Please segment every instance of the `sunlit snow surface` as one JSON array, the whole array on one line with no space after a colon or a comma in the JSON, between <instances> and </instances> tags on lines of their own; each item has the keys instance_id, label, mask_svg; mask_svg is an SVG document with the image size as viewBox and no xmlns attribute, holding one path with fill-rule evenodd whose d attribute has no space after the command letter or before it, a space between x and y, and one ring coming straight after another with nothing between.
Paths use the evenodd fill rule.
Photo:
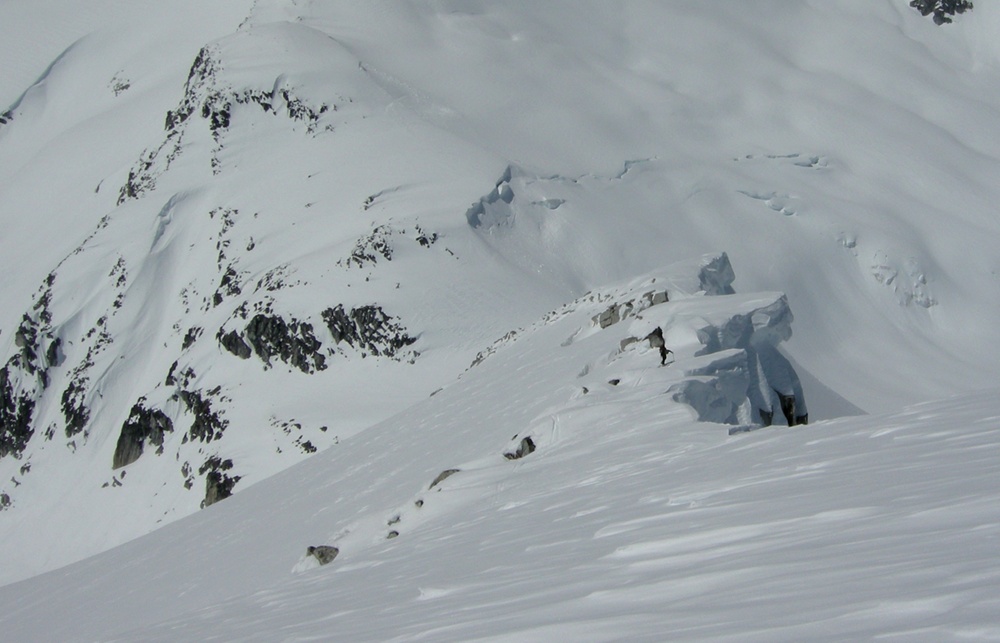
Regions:
<instances>
[{"instance_id":1,"label":"sunlit snow surface","mask_svg":"<svg viewBox=\"0 0 1000 643\"><path fill-rule=\"evenodd\" d=\"M24 315L48 314L65 351L36 407L36 431L21 458L0 458L0 491L12 499L0 516L0 583L30 579L0 588L0 640L221 639L797 640L896 637L921 640L1000 638L997 364L1000 360L1000 136L1000 9L987 2L940 29L899 0L632 2L193 2L0 2L0 351L0 365L21 350L16 332ZM784 301L795 316L782 348L804 391L812 424L728 434L754 420L752 407L720 414L733 424L695 422L726 397L677 397L683 381L705 376L699 324ZM339 347L319 374L232 356L216 339L246 301L311 322L328 348L320 310L380 303L417 338L405 360L376 359ZM600 331L590 319L605 304L585 297L660 275L664 266L724 251L733 262L736 294L713 303L682 298ZM190 386L220 392L228 434L211 444L188 442L187 421L164 378L176 360L195 371ZM122 472L110 470L119 430L140 397L167 410L179 425L157 457L151 448ZM268 96L274 110L238 103L221 134L199 110L170 130L189 88L192 96ZM235 460L236 496L199 512L206 480L181 473L217 453ZM67 436L60 396L86 362L87 433ZM660 323L677 361L661 369L655 349L621 340L647 332ZM372 234L393 244L392 261L350 263L352 252ZM209 83L187 82L203 46L220 69ZM332 565L314 570L304 548L324 543L342 549ZM135 170L154 179L134 199L120 196ZM527 434L539 448L521 461L503 458ZM212 301L229 267L244 289ZM302 121L285 92L323 116ZM323 451L311 457L298 447L307 436ZM435 476L452 467L461 470L430 491Z\"/></svg>"},{"instance_id":2,"label":"sunlit snow surface","mask_svg":"<svg viewBox=\"0 0 1000 643\"><path fill-rule=\"evenodd\" d=\"M2 589L4 632L12 640L185 640L210 638L249 640L573 640L843 640L895 634L911 640L996 639L1000 578L1000 505L997 392L934 402L899 413L766 429L729 437L724 426L692 422L686 410L656 393L655 377L670 369L648 368L649 386L598 388L581 397L571 386L540 395L532 383L565 370L574 359L546 351L536 355L503 351L406 416L370 430L204 512L82 563ZM540 449L520 461L508 461L501 455L514 433L534 435ZM342 554L326 568L303 563L306 544L340 545ZM446 468L462 469L430 491L427 485Z\"/></svg>"}]
</instances>

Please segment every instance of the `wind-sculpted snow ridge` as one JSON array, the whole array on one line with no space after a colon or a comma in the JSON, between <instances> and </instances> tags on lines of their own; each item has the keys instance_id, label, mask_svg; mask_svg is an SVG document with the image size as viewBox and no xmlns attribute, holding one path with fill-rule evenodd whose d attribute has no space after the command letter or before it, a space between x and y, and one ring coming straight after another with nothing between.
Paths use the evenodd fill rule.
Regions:
<instances>
[{"instance_id":1,"label":"wind-sculpted snow ridge","mask_svg":"<svg viewBox=\"0 0 1000 643\"><path fill-rule=\"evenodd\" d=\"M563 343L567 346L598 331L618 337L619 351L606 363L587 364L581 377L593 378L596 368L605 373L616 388L642 381L646 387L654 380L676 400L691 405L700 420L746 427L753 425L770 425L778 413L788 425L808 423L808 413L800 380L791 364L776 347L791 337L793 316L784 293L735 294L732 285L735 275L726 253L674 265L661 273L636 280L623 287L598 290L546 316L531 328L510 332L476 357L473 367L539 326L559 323L565 316L589 314L591 324L577 329ZM646 363L655 357L670 369L652 376ZM640 363L634 371L629 364Z\"/></svg>"},{"instance_id":2,"label":"wind-sculpted snow ridge","mask_svg":"<svg viewBox=\"0 0 1000 643\"><path fill-rule=\"evenodd\" d=\"M426 479L412 497L403 498L385 518L369 515L334 532L323 546L337 549L338 563L356 554L366 541L393 540L453 518L463 494L445 510L436 495L471 484L477 489L504 473L504 462L555 456L573 440L573 425L611 416L621 406L675 414L686 407L695 420L735 433L766 425L783 415L788 426L808 423L802 388L793 368L776 347L791 336L792 313L782 293L735 294L732 285L736 275L725 252L681 262L620 285L599 289L542 317L537 323L507 334L478 355L472 366L446 390L465 390L487 370L504 369L518 362L518 382L507 386L516 398L486 397L475 401L484 418L504 418L500 426L513 434L486 453L453 461L436 471L430 463L449 457L447 450L427 458ZM309 550L319 543L302 543L304 553L294 569L299 572L327 564ZM508 404L543 410L532 417L520 418L504 410ZM476 435L472 443L484 444L500 435ZM545 366L546 356L556 367Z\"/></svg>"}]
</instances>

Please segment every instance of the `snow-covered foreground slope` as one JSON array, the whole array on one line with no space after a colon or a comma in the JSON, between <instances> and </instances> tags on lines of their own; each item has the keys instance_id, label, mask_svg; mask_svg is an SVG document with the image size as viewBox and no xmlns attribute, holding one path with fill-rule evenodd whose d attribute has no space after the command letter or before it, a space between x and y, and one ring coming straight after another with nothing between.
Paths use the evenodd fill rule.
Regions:
<instances>
[{"instance_id":1,"label":"snow-covered foreground slope","mask_svg":"<svg viewBox=\"0 0 1000 643\"><path fill-rule=\"evenodd\" d=\"M996 391L924 404L902 412L730 434L731 426L696 421L691 408L674 401L684 381L714 382L720 400L741 376L733 356L748 353L697 341L738 323L724 308L753 307L754 337L768 345L788 320L775 296L679 297L602 329L590 316L625 289L596 294L556 312L502 344L454 383L404 413L212 507L106 553L0 590L1 624L7 640L554 640L844 640L894 634L916 640L996 639L1000 592L1000 501ZM665 366L645 342L621 344L633 331L658 319L675 342L677 360ZM306 552L307 546L334 545L340 554L324 568ZM510 460L525 438L531 438L535 451Z\"/></svg>"},{"instance_id":2,"label":"snow-covered foreground slope","mask_svg":"<svg viewBox=\"0 0 1000 643\"><path fill-rule=\"evenodd\" d=\"M208 587L212 601L285 582L304 546L335 537L343 552L336 569L289 580L363 573L349 563L404 552L411 524L427 523L427 535L461 525L488 488L503 492L502 471L537 469L536 487L590 498L574 483L536 464L563 452L576 469L600 471L603 430L615 425L623 442L602 446L650 454L628 484L656 486L659 475L676 475L660 461L709 435L722 446L703 453L747 467L735 445L759 441L781 458L817 429L726 438L724 428L690 424L690 415L736 427L782 421L777 394L797 396L813 423L865 412L882 412L993 387L1000 354L1000 224L996 216L1000 167L998 9L985 5L940 29L898 0L762 2L318 2L262 0L223 3L0 2L0 123L0 268L4 275L0 330L0 584L23 579L124 543L235 493L237 498L145 542L227 542L258 559L206 579L219 550L169 555L170 601L131 614L143 623L196 609L206 598L186 588ZM676 300L596 333L588 312L535 324L546 311L601 304L581 297L644 284L666 265L724 251L733 262L736 293L717 302ZM411 507L429 474L466 467L441 485L444 510ZM487 464L525 431L534 431L540 450L523 462ZM673 367L658 370L656 351L641 340L657 326L678 358ZM844 420L843 454L860 454L864 433L882 427ZM455 381L491 342L522 326L521 338ZM995 414L975 396L947 407L968 422ZM933 479L938 461L918 459L895 467ZM223 520L253 525L274 511L281 526L246 533ZM256 495L240 501L240 493L304 459ZM740 317L729 332L702 335L700 325ZM534 515L525 535L550 543L545 521ZM400 512L399 540L384 540L391 511ZM527 354L550 365L525 382ZM970 494L993 497L970 467ZM495 596L517 597L518 583L499 584ZM578 429L569 443L551 415ZM637 509L614 503L620 523ZM778 466L766 478L785 491ZM660 444L658 426L680 441ZM485 537L473 529L467 552ZM374 583L353 592L385 592Z\"/></svg>"}]
</instances>

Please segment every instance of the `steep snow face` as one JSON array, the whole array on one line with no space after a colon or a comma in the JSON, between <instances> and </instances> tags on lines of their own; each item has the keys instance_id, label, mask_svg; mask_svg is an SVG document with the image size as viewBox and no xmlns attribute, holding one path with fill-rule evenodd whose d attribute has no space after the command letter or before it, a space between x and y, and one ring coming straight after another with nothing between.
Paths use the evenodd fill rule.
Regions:
<instances>
[{"instance_id":1,"label":"steep snow face","mask_svg":"<svg viewBox=\"0 0 1000 643\"><path fill-rule=\"evenodd\" d=\"M655 307L627 336L640 340L659 327L671 349L711 345L713 352L678 360L670 401L687 401L703 419L749 426L779 414L783 396L807 399L810 420L883 409L983 387L991 381L998 356L997 176L1000 141L981 135L997 121L997 68L974 30L989 30L991 11L969 13L954 29L940 29L899 2L663 3L312 3L258 0L215 7L119 3L0 5L2 90L11 107L0 120L0 267L7 276L0 316L0 483L4 548L0 582L20 578L110 547L224 498L405 409L456 378L489 342L589 292L638 278L675 261L725 250L740 278L715 282L742 293L718 310ZM21 555L39 543L59 543L37 558ZM795 310L795 335L788 338L788 301Z\"/></svg>"}]
</instances>

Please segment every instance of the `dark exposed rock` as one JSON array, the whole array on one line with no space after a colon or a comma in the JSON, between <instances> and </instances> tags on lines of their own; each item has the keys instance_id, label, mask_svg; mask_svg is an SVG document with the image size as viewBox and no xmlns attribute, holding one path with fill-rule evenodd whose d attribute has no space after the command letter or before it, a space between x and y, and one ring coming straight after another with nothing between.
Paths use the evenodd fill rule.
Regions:
<instances>
[{"instance_id":1,"label":"dark exposed rock","mask_svg":"<svg viewBox=\"0 0 1000 643\"><path fill-rule=\"evenodd\" d=\"M322 316L336 343L345 342L352 347L375 356L395 357L402 348L414 343L417 339L407 334L406 329L382 310L379 306L371 305L354 308L348 313L341 304L333 308L329 308L322 312Z\"/></svg>"},{"instance_id":2,"label":"dark exposed rock","mask_svg":"<svg viewBox=\"0 0 1000 643\"><path fill-rule=\"evenodd\" d=\"M10 507L12 503L10 496L6 493L0 493L0 512Z\"/></svg>"},{"instance_id":3,"label":"dark exposed rock","mask_svg":"<svg viewBox=\"0 0 1000 643\"><path fill-rule=\"evenodd\" d=\"M199 327L192 327L187 332L183 340L182 346L182 350L186 350L195 343L204 330Z\"/></svg>"},{"instance_id":4,"label":"dark exposed rock","mask_svg":"<svg viewBox=\"0 0 1000 643\"><path fill-rule=\"evenodd\" d=\"M197 440L207 443L222 437L222 436L229 423L213 410L210 400L202 395L201 391L189 391L183 390L175 393L174 398L182 401L189 412L194 415L194 419L188 432L185 436L185 442L189 439L193 441Z\"/></svg>"},{"instance_id":5,"label":"dark exposed rock","mask_svg":"<svg viewBox=\"0 0 1000 643\"><path fill-rule=\"evenodd\" d=\"M37 369L38 333L37 325L32 318L25 314L19 327L15 333L15 345L20 348L23 359L21 363L30 373L34 373Z\"/></svg>"},{"instance_id":6,"label":"dark exposed rock","mask_svg":"<svg viewBox=\"0 0 1000 643\"><path fill-rule=\"evenodd\" d=\"M786 419L788 426L795 426L799 424L806 424L808 420L808 415L800 415L796 413L796 397L793 395L788 395L775 391L779 399L782 412ZM804 420L800 423L800 418Z\"/></svg>"},{"instance_id":7,"label":"dark exposed rock","mask_svg":"<svg viewBox=\"0 0 1000 643\"><path fill-rule=\"evenodd\" d=\"M165 121L165 129L169 132L175 132L179 126L187 120L195 110L200 90L204 87L213 79L219 68L219 64L214 51L208 47L203 47L198 53L190 69L185 85L185 95L175 111L168 111Z\"/></svg>"},{"instance_id":8,"label":"dark exposed rock","mask_svg":"<svg viewBox=\"0 0 1000 643\"><path fill-rule=\"evenodd\" d=\"M121 205L129 200L138 198L142 193L155 187L155 179L149 171L153 165L154 154L150 153L148 157L140 159L136 167L130 169L125 183L120 190L117 204Z\"/></svg>"},{"instance_id":9,"label":"dark exposed rock","mask_svg":"<svg viewBox=\"0 0 1000 643\"><path fill-rule=\"evenodd\" d=\"M140 197L145 192L154 188L157 180L180 154L186 129L197 114L206 123L217 145L221 145L221 136L232 124L234 105L256 105L266 113L278 114L273 105L276 99L275 92L250 88L236 90L217 80L218 73L222 66L215 48L204 47L199 52L191 67L182 98L176 108L167 112L164 122L166 138L156 149L145 151L130 172L127 181L120 190L118 204ZM289 119L305 122L308 132L316 133L321 115L328 111L328 105L311 106L287 90L280 91L286 105L283 112ZM219 158L213 154L212 161L213 171L219 172Z\"/></svg>"},{"instance_id":10,"label":"dark exposed rock","mask_svg":"<svg viewBox=\"0 0 1000 643\"><path fill-rule=\"evenodd\" d=\"M358 240L349 257L340 263L349 267L353 264L360 268L368 264L377 264L379 257L391 262L393 254L393 248L391 242L391 238L394 232L390 226L382 225L373 229L369 235Z\"/></svg>"},{"instance_id":11,"label":"dark exposed rock","mask_svg":"<svg viewBox=\"0 0 1000 643\"><path fill-rule=\"evenodd\" d=\"M189 490L193 488L194 484L194 476L192 473L192 469L189 462L184 462L181 468L181 474L184 479L183 485L185 489Z\"/></svg>"},{"instance_id":12,"label":"dark exposed rock","mask_svg":"<svg viewBox=\"0 0 1000 643\"><path fill-rule=\"evenodd\" d=\"M49 367L53 367L60 366L65 360L65 355L62 350L62 338L56 337L49 345L46 352L46 362Z\"/></svg>"},{"instance_id":13,"label":"dark exposed rock","mask_svg":"<svg viewBox=\"0 0 1000 643\"><path fill-rule=\"evenodd\" d=\"M289 118L306 123L308 132L312 133L316 130L320 116L330 110L328 106L324 104L317 108L311 106L292 94L287 90L282 90L281 94L285 101L286 111Z\"/></svg>"},{"instance_id":14,"label":"dark exposed rock","mask_svg":"<svg viewBox=\"0 0 1000 643\"><path fill-rule=\"evenodd\" d=\"M319 546L309 546L306 553L316 558L320 565L326 565L333 561L339 553L339 549L337 547L325 545Z\"/></svg>"},{"instance_id":15,"label":"dark exposed rock","mask_svg":"<svg viewBox=\"0 0 1000 643\"><path fill-rule=\"evenodd\" d=\"M128 465L137 460L143 453L146 443L162 448L164 433L173 432L173 423L163 412L157 409L149 409L144 406L145 399L140 399L132 408L129 418L123 424L114 455L112 468L117 469Z\"/></svg>"},{"instance_id":16,"label":"dark exposed rock","mask_svg":"<svg viewBox=\"0 0 1000 643\"><path fill-rule=\"evenodd\" d=\"M233 267L229 265L220 280L220 284L214 296L213 304L217 306L222 302L224 296L236 296L242 293L242 288L239 281L239 276Z\"/></svg>"},{"instance_id":17,"label":"dark exposed rock","mask_svg":"<svg viewBox=\"0 0 1000 643\"><path fill-rule=\"evenodd\" d=\"M12 381L9 365L0 369L0 458L11 454L18 455L24 450L33 433L32 416L36 401L31 397L16 390Z\"/></svg>"},{"instance_id":18,"label":"dark exposed rock","mask_svg":"<svg viewBox=\"0 0 1000 643\"><path fill-rule=\"evenodd\" d=\"M434 232L428 233L419 225L415 225L416 239L417 242L421 247L428 248L435 244L438 241L439 237L438 233Z\"/></svg>"},{"instance_id":19,"label":"dark exposed rock","mask_svg":"<svg viewBox=\"0 0 1000 643\"><path fill-rule=\"evenodd\" d=\"M289 323L277 315L256 314L250 321L245 330L246 340L260 359L270 366L272 357L276 357L306 373L326 369L325 357L320 351L322 344L314 337L312 325L292 319Z\"/></svg>"},{"instance_id":20,"label":"dark exposed rock","mask_svg":"<svg viewBox=\"0 0 1000 643\"><path fill-rule=\"evenodd\" d=\"M56 276L55 272L50 272L47 276L41 288L35 304L33 306L33 310L38 312L38 319L46 326L51 325L52 319L52 314L50 308L53 295L52 291L52 287L55 282Z\"/></svg>"},{"instance_id":21,"label":"dark exposed rock","mask_svg":"<svg viewBox=\"0 0 1000 643\"><path fill-rule=\"evenodd\" d=\"M390 530L387 535L387 539L393 539L399 536L400 535L398 531L396 530Z\"/></svg>"},{"instance_id":22,"label":"dark exposed rock","mask_svg":"<svg viewBox=\"0 0 1000 643\"><path fill-rule=\"evenodd\" d=\"M460 472L460 469L448 469L441 472L432 482L429 487L429 489L432 489L439 484L451 476L455 474Z\"/></svg>"},{"instance_id":23,"label":"dark exposed rock","mask_svg":"<svg viewBox=\"0 0 1000 643\"><path fill-rule=\"evenodd\" d=\"M924 17L933 14L933 20L936 25L941 25L953 22L951 16L964 13L966 11L972 10L974 3L969 0L911 0L910 6L918 10Z\"/></svg>"},{"instance_id":24,"label":"dark exposed rock","mask_svg":"<svg viewBox=\"0 0 1000 643\"><path fill-rule=\"evenodd\" d=\"M773 421L773 411L766 411L760 408L759 413L762 426L766 427L771 425Z\"/></svg>"},{"instance_id":25,"label":"dark exposed rock","mask_svg":"<svg viewBox=\"0 0 1000 643\"><path fill-rule=\"evenodd\" d=\"M88 380L84 377L78 379L74 378L63 392L61 400L61 407L66 422L65 431L67 437L71 437L82 431L90 419L90 410L84 403Z\"/></svg>"},{"instance_id":26,"label":"dark exposed rock","mask_svg":"<svg viewBox=\"0 0 1000 643\"><path fill-rule=\"evenodd\" d=\"M238 476L231 476L226 472L232 469L233 463L231 459L222 460L217 456L212 456L199 469L199 474L206 474L206 495L200 506L204 508L231 496L234 486L242 478Z\"/></svg>"},{"instance_id":27,"label":"dark exposed rock","mask_svg":"<svg viewBox=\"0 0 1000 643\"><path fill-rule=\"evenodd\" d=\"M174 361L171 366L165 379L165 385L172 386L176 384L177 382L175 375L176 371L178 367L178 361Z\"/></svg>"},{"instance_id":28,"label":"dark exposed rock","mask_svg":"<svg viewBox=\"0 0 1000 643\"><path fill-rule=\"evenodd\" d=\"M223 335L220 328L218 339L219 342L226 350L242 359L248 359L253 353L250 347L236 331L232 330Z\"/></svg>"},{"instance_id":29,"label":"dark exposed rock","mask_svg":"<svg viewBox=\"0 0 1000 643\"><path fill-rule=\"evenodd\" d=\"M210 129L215 135L219 129L227 129L230 124L230 118L231 104L222 94L213 92L208 95L202 104L201 113L202 118L208 120Z\"/></svg>"},{"instance_id":30,"label":"dark exposed rock","mask_svg":"<svg viewBox=\"0 0 1000 643\"><path fill-rule=\"evenodd\" d=\"M504 457L509 460L514 460L522 458L532 453L536 450L536 446L530 436L527 436L522 439L517 448L517 449L511 452L505 452Z\"/></svg>"}]
</instances>

